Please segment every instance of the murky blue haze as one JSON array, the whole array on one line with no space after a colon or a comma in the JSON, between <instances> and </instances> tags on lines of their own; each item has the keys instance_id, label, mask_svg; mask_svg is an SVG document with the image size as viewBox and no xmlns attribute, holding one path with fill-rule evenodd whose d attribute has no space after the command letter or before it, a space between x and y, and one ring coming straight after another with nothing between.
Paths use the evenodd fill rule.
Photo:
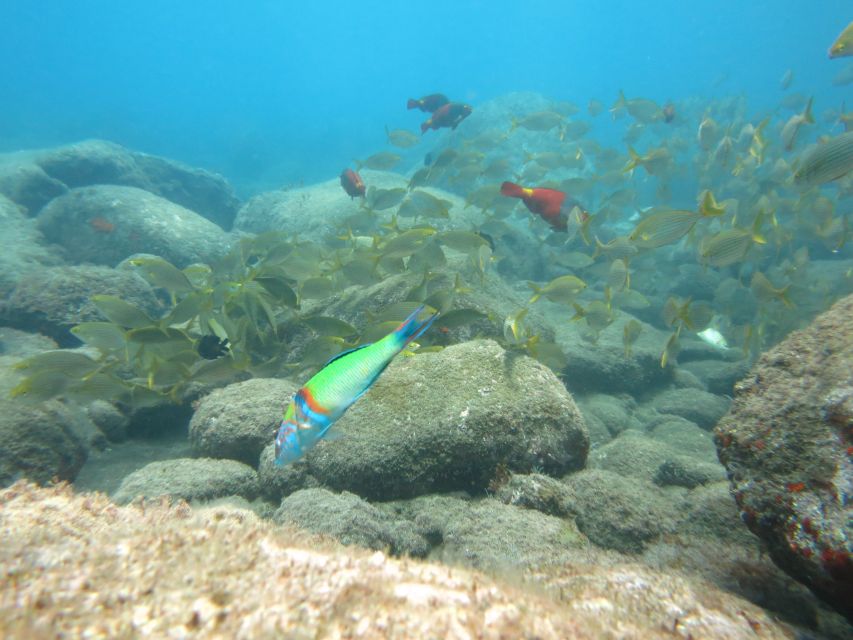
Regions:
<instances>
[{"instance_id":1,"label":"murky blue haze","mask_svg":"<svg viewBox=\"0 0 853 640\"><path fill-rule=\"evenodd\" d=\"M258 188L331 178L356 157L363 157L385 146L383 126L416 128L418 116L405 110L405 99L437 90L474 105L511 91L529 90L584 105L592 97L610 105L620 89L661 102L692 96L710 99L731 94L747 94L752 110L775 107L780 97L779 78L790 67L796 76L795 90L816 96L817 111L838 106L850 89L830 83L839 66L826 58L826 48L851 17L848 0L825 0L810 4L791 0L759 1L552 2L500 2L440 0L418 3L378 2L218 2L128 1L36 2L8 0L0 4L0 60L0 151L60 144L96 136L222 172L245 194Z\"/></svg>"}]
</instances>

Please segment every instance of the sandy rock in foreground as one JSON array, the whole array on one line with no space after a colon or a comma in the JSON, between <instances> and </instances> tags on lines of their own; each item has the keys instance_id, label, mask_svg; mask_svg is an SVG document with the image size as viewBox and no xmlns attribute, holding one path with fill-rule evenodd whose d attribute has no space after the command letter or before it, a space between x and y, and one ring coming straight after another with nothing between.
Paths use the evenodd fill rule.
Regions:
<instances>
[{"instance_id":1,"label":"sandy rock in foreground","mask_svg":"<svg viewBox=\"0 0 853 640\"><path fill-rule=\"evenodd\" d=\"M547 585L525 592L473 572L413 561L393 561L381 553L343 551L332 543L260 521L246 511L219 509L194 512L185 505L119 508L100 495L74 495L66 488L41 489L20 482L0 494L0 525L4 539L0 552L5 578L0 584L0 637L131 637L258 638L263 637L514 638L658 638L662 637L793 638L795 633L773 621L757 607L705 585L635 567L566 567L535 578Z\"/></svg>"}]
</instances>

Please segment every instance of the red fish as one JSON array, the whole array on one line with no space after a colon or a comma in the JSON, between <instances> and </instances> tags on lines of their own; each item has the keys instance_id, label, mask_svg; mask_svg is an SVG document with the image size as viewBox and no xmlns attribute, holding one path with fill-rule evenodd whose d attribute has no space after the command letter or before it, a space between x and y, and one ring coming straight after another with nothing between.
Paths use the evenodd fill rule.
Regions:
<instances>
[{"instance_id":1,"label":"red fish","mask_svg":"<svg viewBox=\"0 0 853 640\"><path fill-rule=\"evenodd\" d=\"M347 168L342 172L340 179L341 184L346 193L352 198L365 196L366 187L363 181L359 174L351 169Z\"/></svg>"},{"instance_id":2,"label":"red fish","mask_svg":"<svg viewBox=\"0 0 853 640\"><path fill-rule=\"evenodd\" d=\"M589 218L589 214L577 201L561 191L548 188L529 188L510 182L503 182L501 186L501 194L508 197L521 198L528 210L540 216L556 231L567 231L570 212L576 207L580 210L582 219L579 223L585 222Z\"/></svg>"},{"instance_id":3,"label":"red fish","mask_svg":"<svg viewBox=\"0 0 853 640\"><path fill-rule=\"evenodd\" d=\"M441 107L449 103L449 99L443 94L438 93L425 96L419 99L409 99L407 105L407 109L411 110L416 108L424 112L428 112L432 113Z\"/></svg>"},{"instance_id":4,"label":"red fish","mask_svg":"<svg viewBox=\"0 0 853 640\"><path fill-rule=\"evenodd\" d=\"M427 121L421 124L421 128L422 134L431 129L436 129L447 127L454 129L472 112L472 108L468 105L463 103L450 102L437 109Z\"/></svg>"},{"instance_id":5,"label":"red fish","mask_svg":"<svg viewBox=\"0 0 853 640\"><path fill-rule=\"evenodd\" d=\"M115 225L108 220L102 217L95 217L88 220L89 225L97 232L107 234L112 233L115 229Z\"/></svg>"}]
</instances>

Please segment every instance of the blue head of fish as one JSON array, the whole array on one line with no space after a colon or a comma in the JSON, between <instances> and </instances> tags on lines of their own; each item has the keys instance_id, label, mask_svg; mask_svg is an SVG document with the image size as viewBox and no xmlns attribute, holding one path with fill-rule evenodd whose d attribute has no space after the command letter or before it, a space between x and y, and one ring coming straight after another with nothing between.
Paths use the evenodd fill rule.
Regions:
<instances>
[{"instance_id":1,"label":"blue head of fish","mask_svg":"<svg viewBox=\"0 0 853 640\"><path fill-rule=\"evenodd\" d=\"M281 424L276 435L275 442L275 461L276 465L281 466L295 461L301 458L304 453L299 433L299 429L295 421L286 419Z\"/></svg>"}]
</instances>

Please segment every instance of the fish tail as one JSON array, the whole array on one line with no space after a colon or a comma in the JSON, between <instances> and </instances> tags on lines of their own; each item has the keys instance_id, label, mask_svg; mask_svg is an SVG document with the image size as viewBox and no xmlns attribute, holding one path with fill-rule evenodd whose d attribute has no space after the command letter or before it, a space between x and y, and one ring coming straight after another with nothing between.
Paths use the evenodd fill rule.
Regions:
<instances>
[{"instance_id":1,"label":"fish tail","mask_svg":"<svg viewBox=\"0 0 853 640\"><path fill-rule=\"evenodd\" d=\"M420 101L415 99L414 99L409 98L407 104L407 109L409 110L413 109L421 107L420 106Z\"/></svg>"},{"instance_id":2,"label":"fish tail","mask_svg":"<svg viewBox=\"0 0 853 640\"><path fill-rule=\"evenodd\" d=\"M788 294L789 294L790 284L789 284L780 290L778 296L780 301L784 304L786 308L792 309L796 306L790 298Z\"/></svg>"},{"instance_id":3,"label":"fish tail","mask_svg":"<svg viewBox=\"0 0 853 640\"><path fill-rule=\"evenodd\" d=\"M524 188L516 183L506 181L502 183L500 191L501 195L509 197L519 198L523 198L525 195Z\"/></svg>"},{"instance_id":4,"label":"fish tail","mask_svg":"<svg viewBox=\"0 0 853 640\"><path fill-rule=\"evenodd\" d=\"M537 301L542 295L542 291L540 287L534 282L528 281L528 285L534 293L527 304L531 304Z\"/></svg>"},{"instance_id":5,"label":"fish tail","mask_svg":"<svg viewBox=\"0 0 853 640\"><path fill-rule=\"evenodd\" d=\"M803 115L804 122L812 124L815 122L812 112L813 97L810 97L808 102L804 110Z\"/></svg>"},{"instance_id":6,"label":"fish tail","mask_svg":"<svg viewBox=\"0 0 853 640\"><path fill-rule=\"evenodd\" d=\"M425 306L421 305L401 323L393 333L403 347L421 335L428 329L439 314L438 310L422 322L418 322L417 317L424 310Z\"/></svg>"},{"instance_id":7,"label":"fish tail","mask_svg":"<svg viewBox=\"0 0 853 640\"><path fill-rule=\"evenodd\" d=\"M431 118L421 124L420 126L422 134L424 133L431 128L432 124L432 118Z\"/></svg>"}]
</instances>

